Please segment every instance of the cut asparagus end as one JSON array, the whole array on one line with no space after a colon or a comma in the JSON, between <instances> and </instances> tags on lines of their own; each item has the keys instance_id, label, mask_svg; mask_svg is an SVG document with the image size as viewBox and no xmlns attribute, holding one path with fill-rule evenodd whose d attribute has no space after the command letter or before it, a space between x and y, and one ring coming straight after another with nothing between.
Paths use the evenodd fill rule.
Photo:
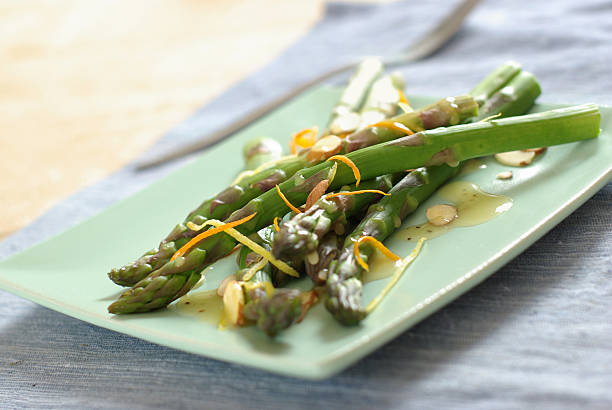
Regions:
<instances>
[{"instance_id":1,"label":"cut asparagus end","mask_svg":"<svg viewBox=\"0 0 612 410\"><path fill-rule=\"evenodd\" d=\"M328 122L328 129L333 124L335 124L337 119L358 111L362 105L373 83L378 77L384 68L382 61L377 58L367 58L359 64L343 92L332 112L332 114Z\"/></svg>"},{"instance_id":2,"label":"cut asparagus end","mask_svg":"<svg viewBox=\"0 0 612 410\"><path fill-rule=\"evenodd\" d=\"M524 114L530 109L541 92L540 86L533 74L523 71L514 77L502 88L490 97L481 107L479 114L471 120L474 122L484 120L499 115L506 117Z\"/></svg>"},{"instance_id":3,"label":"cut asparagus end","mask_svg":"<svg viewBox=\"0 0 612 410\"><path fill-rule=\"evenodd\" d=\"M470 93L475 99L479 106L482 106L489 98L503 87L515 76L521 71L521 67L519 63L511 61L499 66L482 80Z\"/></svg>"}]
</instances>

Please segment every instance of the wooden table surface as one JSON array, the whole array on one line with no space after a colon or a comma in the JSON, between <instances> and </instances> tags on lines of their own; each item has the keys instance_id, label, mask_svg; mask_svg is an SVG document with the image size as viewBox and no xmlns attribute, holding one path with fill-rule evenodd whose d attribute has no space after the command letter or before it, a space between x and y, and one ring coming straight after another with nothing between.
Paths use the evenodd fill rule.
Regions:
<instances>
[{"instance_id":1,"label":"wooden table surface","mask_svg":"<svg viewBox=\"0 0 612 410\"><path fill-rule=\"evenodd\" d=\"M0 0L0 125L0 239L32 221L57 201L87 185L96 182L133 159L167 130L232 84L267 63L306 32L322 14L324 0L222 0L180 0L85 1L69 0Z\"/></svg>"}]
</instances>

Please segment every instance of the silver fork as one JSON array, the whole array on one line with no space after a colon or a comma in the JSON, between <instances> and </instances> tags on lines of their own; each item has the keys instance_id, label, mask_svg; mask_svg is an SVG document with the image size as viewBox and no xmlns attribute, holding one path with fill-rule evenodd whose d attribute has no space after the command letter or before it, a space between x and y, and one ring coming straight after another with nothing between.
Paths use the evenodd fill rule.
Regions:
<instances>
[{"instance_id":1,"label":"silver fork","mask_svg":"<svg viewBox=\"0 0 612 410\"><path fill-rule=\"evenodd\" d=\"M204 135L189 143L171 151L139 161L136 165L138 170L149 168L186 155L204 148L231 135L277 108L313 86L342 73L353 70L361 60L357 59L336 67L297 87L276 99L259 107L228 126ZM401 54L381 58L385 66L391 67L422 59L432 54L449 41L452 36L458 31L466 17L480 0L465 0L456 7L435 27L414 42Z\"/></svg>"}]
</instances>

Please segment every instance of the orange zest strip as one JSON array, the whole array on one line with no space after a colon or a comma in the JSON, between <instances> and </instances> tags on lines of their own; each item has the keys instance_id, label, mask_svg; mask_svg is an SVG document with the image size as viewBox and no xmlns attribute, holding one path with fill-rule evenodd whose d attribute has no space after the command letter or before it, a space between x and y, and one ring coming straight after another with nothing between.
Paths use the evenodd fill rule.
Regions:
<instances>
[{"instance_id":1,"label":"orange zest strip","mask_svg":"<svg viewBox=\"0 0 612 410\"><path fill-rule=\"evenodd\" d=\"M278 217L275 217L273 221L274 227L277 232L281 231L280 230L278 223Z\"/></svg>"},{"instance_id":2,"label":"orange zest strip","mask_svg":"<svg viewBox=\"0 0 612 410\"><path fill-rule=\"evenodd\" d=\"M328 199L339 196L345 196L361 194L366 193L372 193L379 194L387 196L392 195L390 194L380 190L374 189L364 189L366 190L361 190L346 192L341 192L329 194L325 196L325 199Z\"/></svg>"},{"instance_id":3,"label":"orange zest strip","mask_svg":"<svg viewBox=\"0 0 612 410\"><path fill-rule=\"evenodd\" d=\"M390 259L394 261L397 261L401 259L400 257L396 255L387 248L378 240L371 236L363 236L354 242L354 255L357 261L361 267L367 271L369 271L369 267L367 263L361 258L359 251L359 245L364 242L369 242L373 244L373 246Z\"/></svg>"},{"instance_id":4,"label":"orange zest strip","mask_svg":"<svg viewBox=\"0 0 612 410\"><path fill-rule=\"evenodd\" d=\"M304 129L294 134L290 142L290 148L291 154L296 154L299 148L307 148L312 146L316 143L318 131L318 127L314 126L309 128Z\"/></svg>"},{"instance_id":5,"label":"orange zest strip","mask_svg":"<svg viewBox=\"0 0 612 410\"><path fill-rule=\"evenodd\" d=\"M190 250L201 241L206 238L211 236L242 224L252 219L257 213L256 212L246 217L232 222L224 224L221 226L213 228L199 234L193 238L173 254L170 260L172 261L178 257L183 255Z\"/></svg>"},{"instance_id":6,"label":"orange zest strip","mask_svg":"<svg viewBox=\"0 0 612 410\"><path fill-rule=\"evenodd\" d=\"M399 102L404 103L410 105L410 103L407 99L404 93L401 89L400 89L397 90L399 97Z\"/></svg>"},{"instance_id":7,"label":"orange zest strip","mask_svg":"<svg viewBox=\"0 0 612 410\"><path fill-rule=\"evenodd\" d=\"M327 159L327 161L336 160L341 162L350 167L353 172L354 176L356 180L356 188L359 184L361 179L361 175L359 170L355 163L347 157L343 155L334 155Z\"/></svg>"},{"instance_id":8,"label":"orange zest strip","mask_svg":"<svg viewBox=\"0 0 612 410\"><path fill-rule=\"evenodd\" d=\"M302 211L301 211L289 202L280 189L278 185L276 185L276 189L278 194L280 197L289 208L297 214L302 213Z\"/></svg>"},{"instance_id":9,"label":"orange zest strip","mask_svg":"<svg viewBox=\"0 0 612 410\"><path fill-rule=\"evenodd\" d=\"M400 132L407 134L405 135L410 135L414 134L414 132L403 124L399 122L395 121L386 120L370 125L369 124L368 128L378 127L391 129Z\"/></svg>"}]
</instances>

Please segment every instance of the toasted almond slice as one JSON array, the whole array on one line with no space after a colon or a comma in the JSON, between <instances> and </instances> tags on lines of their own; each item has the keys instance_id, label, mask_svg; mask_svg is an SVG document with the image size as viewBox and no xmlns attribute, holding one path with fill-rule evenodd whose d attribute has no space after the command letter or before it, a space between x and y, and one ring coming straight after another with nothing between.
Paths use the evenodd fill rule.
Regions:
<instances>
[{"instance_id":1,"label":"toasted almond slice","mask_svg":"<svg viewBox=\"0 0 612 410\"><path fill-rule=\"evenodd\" d=\"M231 280L226 285L223 296L223 302L225 314L230 323L234 325L240 325L242 321L242 310L245 302L243 289L237 280Z\"/></svg>"},{"instance_id":2,"label":"toasted almond slice","mask_svg":"<svg viewBox=\"0 0 612 410\"><path fill-rule=\"evenodd\" d=\"M308 210L315 202L319 200L326 191L329 185L329 180L326 179L321 181L316 185L307 198L305 206L305 210Z\"/></svg>"},{"instance_id":3,"label":"toasted almond slice","mask_svg":"<svg viewBox=\"0 0 612 410\"><path fill-rule=\"evenodd\" d=\"M510 179L514 176L513 175L512 171L505 171L497 174L497 179L504 180Z\"/></svg>"},{"instance_id":4,"label":"toasted almond slice","mask_svg":"<svg viewBox=\"0 0 612 410\"><path fill-rule=\"evenodd\" d=\"M537 155L541 154L546 151L547 147L541 147L537 148L532 148L523 150L521 151L529 152L533 152Z\"/></svg>"},{"instance_id":5,"label":"toasted almond slice","mask_svg":"<svg viewBox=\"0 0 612 410\"><path fill-rule=\"evenodd\" d=\"M216 292L218 296L223 296L224 294L225 289L227 285L230 281L234 281L236 280L236 276L234 274L230 274L222 280L218 287Z\"/></svg>"},{"instance_id":6,"label":"toasted almond slice","mask_svg":"<svg viewBox=\"0 0 612 410\"><path fill-rule=\"evenodd\" d=\"M354 131L359 127L361 120L361 116L357 113L353 112L349 112L341 115L336 118L330 125L330 131L334 134L341 134Z\"/></svg>"},{"instance_id":7,"label":"toasted almond slice","mask_svg":"<svg viewBox=\"0 0 612 410\"><path fill-rule=\"evenodd\" d=\"M334 135L329 135L322 138L316 142L308 153L306 157L310 160L315 160L319 161L330 157L338 153L342 148L342 140L338 136Z\"/></svg>"},{"instance_id":8,"label":"toasted almond slice","mask_svg":"<svg viewBox=\"0 0 612 410\"><path fill-rule=\"evenodd\" d=\"M360 127L364 127L384 120L386 118L385 114L377 110L370 110L372 111L367 111L363 113L362 112Z\"/></svg>"},{"instance_id":9,"label":"toasted almond slice","mask_svg":"<svg viewBox=\"0 0 612 410\"><path fill-rule=\"evenodd\" d=\"M532 151L511 151L509 152L499 153L494 155L495 159L499 162L504 165L517 167L524 166L528 165L532 163L536 155L536 153Z\"/></svg>"},{"instance_id":10,"label":"toasted almond slice","mask_svg":"<svg viewBox=\"0 0 612 410\"><path fill-rule=\"evenodd\" d=\"M315 290L310 290L312 291L303 292L301 296L302 309L301 313L299 317L296 321L297 323L301 323L306 314L310 309L313 306L319 301L319 296Z\"/></svg>"},{"instance_id":11,"label":"toasted almond slice","mask_svg":"<svg viewBox=\"0 0 612 410\"><path fill-rule=\"evenodd\" d=\"M431 207L427 209L426 214L428 221L432 224L436 226L440 226L445 225L453 221L457 216L457 209L455 206L446 204L439 204Z\"/></svg>"}]
</instances>

